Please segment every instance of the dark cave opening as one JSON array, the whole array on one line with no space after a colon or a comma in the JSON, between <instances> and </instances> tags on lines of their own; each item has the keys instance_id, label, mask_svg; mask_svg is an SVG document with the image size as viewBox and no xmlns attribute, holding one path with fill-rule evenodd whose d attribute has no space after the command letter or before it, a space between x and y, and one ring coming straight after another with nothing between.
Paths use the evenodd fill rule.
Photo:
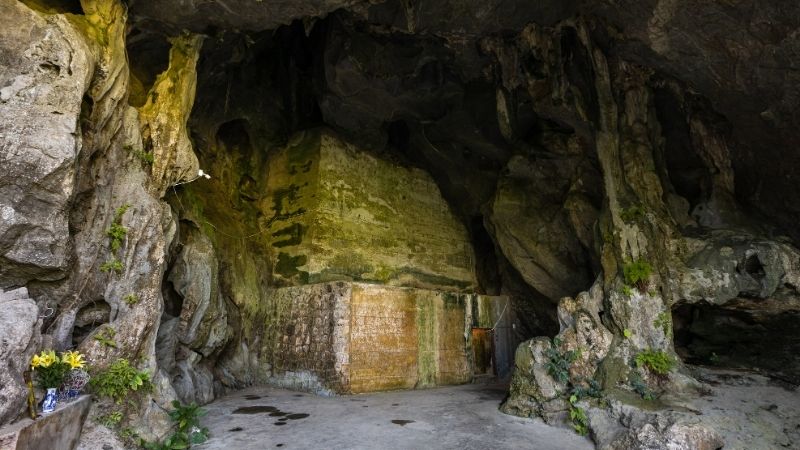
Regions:
<instances>
[{"instance_id":1,"label":"dark cave opening","mask_svg":"<svg viewBox=\"0 0 800 450\"><path fill-rule=\"evenodd\" d=\"M800 330L796 325L800 319L800 309L784 309L773 299L738 298L724 305L714 305L704 302L693 304L683 303L673 307L673 322L674 342L676 351L686 363L724 368L754 370L795 385L800 385L800 363L797 356L800 351Z\"/></svg>"},{"instance_id":2,"label":"dark cave opening","mask_svg":"<svg viewBox=\"0 0 800 450\"><path fill-rule=\"evenodd\" d=\"M102 325L110 322L111 306L104 300L97 300L79 309L75 317L74 327L72 333L72 345L77 346L85 339L96 329Z\"/></svg>"}]
</instances>

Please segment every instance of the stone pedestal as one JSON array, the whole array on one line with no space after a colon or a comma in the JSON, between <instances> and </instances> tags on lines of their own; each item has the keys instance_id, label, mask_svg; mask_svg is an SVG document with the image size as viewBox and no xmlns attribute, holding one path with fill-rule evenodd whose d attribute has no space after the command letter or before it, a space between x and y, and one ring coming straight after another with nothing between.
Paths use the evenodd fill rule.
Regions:
<instances>
[{"instance_id":1,"label":"stone pedestal","mask_svg":"<svg viewBox=\"0 0 800 450\"><path fill-rule=\"evenodd\" d=\"M77 445L83 424L88 414L91 403L91 396L85 395L72 402L59 405L54 412L38 417L35 421L27 418L0 429L0 449L7 450L71 450Z\"/></svg>"}]
</instances>

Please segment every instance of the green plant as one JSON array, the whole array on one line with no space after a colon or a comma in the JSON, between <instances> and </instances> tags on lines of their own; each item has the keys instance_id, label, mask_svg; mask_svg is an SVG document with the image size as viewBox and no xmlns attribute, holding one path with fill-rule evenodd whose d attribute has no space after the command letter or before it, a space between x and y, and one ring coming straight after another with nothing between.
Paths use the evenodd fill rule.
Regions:
<instances>
[{"instance_id":1,"label":"green plant","mask_svg":"<svg viewBox=\"0 0 800 450\"><path fill-rule=\"evenodd\" d=\"M100 266L100 270L103 272L108 272L121 273L123 270L123 266L121 262L115 258L111 258L113 259L107 261Z\"/></svg>"},{"instance_id":2,"label":"green plant","mask_svg":"<svg viewBox=\"0 0 800 450\"><path fill-rule=\"evenodd\" d=\"M638 260L626 263L623 267L623 272L626 284L630 286L635 286L642 293L648 292L649 278L653 271L652 266L646 261L638 258Z\"/></svg>"},{"instance_id":3,"label":"green plant","mask_svg":"<svg viewBox=\"0 0 800 450\"><path fill-rule=\"evenodd\" d=\"M116 334L116 330L111 326L107 326L100 330L93 338L106 347L117 348L117 344L114 339Z\"/></svg>"},{"instance_id":4,"label":"green plant","mask_svg":"<svg viewBox=\"0 0 800 450\"><path fill-rule=\"evenodd\" d=\"M90 385L96 394L102 397L107 397L112 399L115 403L120 404L129 395L131 391L148 391L152 388L149 373L140 371L133 367L127 359L121 358L113 362L107 369L93 375L90 381Z\"/></svg>"},{"instance_id":5,"label":"green plant","mask_svg":"<svg viewBox=\"0 0 800 450\"><path fill-rule=\"evenodd\" d=\"M116 209L114 218L111 225L105 232L109 240L109 247L112 254L111 258L100 266L101 272L110 272L121 273L123 270L122 262L118 260L115 254L121 247L127 233L127 228L122 225L122 218L126 211L130 208L130 204L125 204Z\"/></svg>"},{"instance_id":6,"label":"green plant","mask_svg":"<svg viewBox=\"0 0 800 450\"><path fill-rule=\"evenodd\" d=\"M633 295L633 291L630 286L626 285L623 285L621 289L622 294L629 297Z\"/></svg>"},{"instance_id":7,"label":"green plant","mask_svg":"<svg viewBox=\"0 0 800 450\"><path fill-rule=\"evenodd\" d=\"M586 381L586 385L580 384L574 386L571 392L571 397L575 396L577 400L579 400L587 397L596 398L601 398L603 395L602 389L600 385L595 379L590 379Z\"/></svg>"},{"instance_id":8,"label":"green plant","mask_svg":"<svg viewBox=\"0 0 800 450\"><path fill-rule=\"evenodd\" d=\"M569 416L573 428L578 434L583 435L589 434L588 419L585 410L576 404L580 399L574 394L569 397Z\"/></svg>"},{"instance_id":9,"label":"green plant","mask_svg":"<svg viewBox=\"0 0 800 450\"><path fill-rule=\"evenodd\" d=\"M713 365L715 365L719 363L719 357L715 352L711 352L711 353L708 358L709 363L710 363Z\"/></svg>"},{"instance_id":10,"label":"green plant","mask_svg":"<svg viewBox=\"0 0 800 450\"><path fill-rule=\"evenodd\" d=\"M674 367L675 361L665 352L661 350L656 350L648 349L639 353L635 358L636 367L647 367L652 372L659 375L665 375Z\"/></svg>"},{"instance_id":11,"label":"green plant","mask_svg":"<svg viewBox=\"0 0 800 450\"><path fill-rule=\"evenodd\" d=\"M636 220L644 217L646 212L644 208L640 205L635 205L630 207L621 209L620 216L623 221L628 223L636 221Z\"/></svg>"},{"instance_id":12,"label":"green plant","mask_svg":"<svg viewBox=\"0 0 800 450\"><path fill-rule=\"evenodd\" d=\"M666 338L671 338L672 334L672 323L671 314L666 311L660 313L654 321L653 324L656 327L661 328Z\"/></svg>"},{"instance_id":13,"label":"green plant","mask_svg":"<svg viewBox=\"0 0 800 450\"><path fill-rule=\"evenodd\" d=\"M116 252L120 248L127 233L127 228L122 225L122 218L126 211L130 208L130 204L125 204L116 209L114 218L110 227L105 231L110 240L110 247L112 252Z\"/></svg>"},{"instance_id":14,"label":"green plant","mask_svg":"<svg viewBox=\"0 0 800 450\"><path fill-rule=\"evenodd\" d=\"M626 329L623 330L623 336L627 339L628 339L632 336L632 332L631 330L626 328Z\"/></svg>"},{"instance_id":15,"label":"green plant","mask_svg":"<svg viewBox=\"0 0 800 450\"><path fill-rule=\"evenodd\" d=\"M60 388L65 376L71 368L69 362L64 358L59 358L56 354L54 350L49 350L33 356L30 366L34 373L39 386L43 388Z\"/></svg>"},{"instance_id":16,"label":"green plant","mask_svg":"<svg viewBox=\"0 0 800 450\"><path fill-rule=\"evenodd\" d=\"M123 417L122 412L118 411L112 411L107 414L99 415L96 419L97 422L104 426L108 428L115 428L122 421Z\"/></svg>"},{"instance_id":17,"label":"green plant","mask_svg":"<svg viewBox=\"0 0 800 450\"><path fill-rule=\"evenodd\" d=\"M139 299L137 295L133 294L127 294L123 299L123 300L127 305L132 306L138 303Z\"/></svg>"},{"instance_id":18,"label":"green plant","mask_svg":"<svg viewBox=\"0 0 800 450\"><path fill-rule=\"evenodd\" d=\"M545 355L548 359L545 365L549 375L550 375L556 380L561 383L569 383L569 369L571 365L578 357L579 353L573 350L561 352L559 348L562 342L557 338L554 338L550 348L545 351Z\"/></svg>"},{"instance_id":19,"label":"green plant","mask_svg":"<svg viewBox=\"0 0 800 450\"><path fill-rule=\"evenodd\" d=\"M640 395L642 399L650 401L655 399L655 395L651 389L647 385L639 374L639 373L635 371L631 371L629 375L629 383L636 393Z\"/></svg>"},{"instance_id":20,"label":"green plant","mask_svg":"<svg viewBox=\"0 0 800 450\"><path fill-rule=\"evenodd\" d=\"M199 420L206 412L196 404L182 405L178 400L172 401L173 410L169 412L169 416L173 424L174 432L163 441L150 443L146 442L142 442L143 447L150 450L169 450L190 448L192 445L204 443L208 439L209 433L208 429L200 426Z\"/></svg>"},{"instance_id":21,"label":"green plant","mask_svg":"<svg viewBox=\"0 0 800 450\"><path fill-rule=\"evenodd\" d=\"M134 149L134 147L130 145L127 145L123 147L127 151L132 154L141 161L146 164L151 165L154 163L154 156L153 152L147 152L143 150L139 149Z\"/></svg>"}]
</instances>

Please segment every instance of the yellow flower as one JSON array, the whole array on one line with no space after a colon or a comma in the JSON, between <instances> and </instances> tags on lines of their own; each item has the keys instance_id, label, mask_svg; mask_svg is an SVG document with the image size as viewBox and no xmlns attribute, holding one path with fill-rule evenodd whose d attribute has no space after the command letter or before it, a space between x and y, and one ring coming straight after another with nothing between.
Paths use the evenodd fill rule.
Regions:
<instances>
[{"instance_id":1,"label":"yellow flower","mask_svg":"<svg viewBox=\"0 0 800 450\"><path fill-rule=\"evenodd\" d=\"M83 355L76 351L69 351L62 353L62 362L69 364L71 369L79 369L84 367L85 363Z\"/></svg>"},{"instance_id":2,"label":"yellow flower","mask_svg":"<svg viewBox=\"0 0 800 450\"><path fill-rule=\"evenodd\" d=\"M54 363L60 361L56 355L55 351L51 350L48 352L43 351L40 356L40 366L45 368L50 366Z\"/></svg>"},{"instance_id":3,"label":"yellow flower","mask_svg":"<svg viewBox=\"0 0 800 450\"><path fill-rule=\"evenodd\" d=\"M37 367L39 367L41 364L41 359L39 355L34 355L31 362L31 368L34 369Z\"/></svg>"}]
</instances>

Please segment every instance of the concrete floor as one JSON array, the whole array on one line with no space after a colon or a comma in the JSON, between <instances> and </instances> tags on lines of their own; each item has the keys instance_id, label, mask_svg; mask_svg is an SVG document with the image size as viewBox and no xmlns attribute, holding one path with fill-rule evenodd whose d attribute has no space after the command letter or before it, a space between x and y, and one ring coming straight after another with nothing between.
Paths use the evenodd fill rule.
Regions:
<instances>
[{"instance_id":1,"label":"concrete floor","mask_svg":"<svg viewBox=\"0 0 800 450\"><path fill-rule=\"evenodd\" d=\"M497 409L506 392L505 387L485 384L466 385L423 390L367 394L326 398L282 389L262 387L243 390L222 398L206 406L207 413L202 423L210 429L211 437L207 443L196 448L233 450L278 448L285 449L511 449L568 450L594 449L591 441L574 433L571 429L549 426L538 420L520 418L503 414Z\"/></svg>"}]
</instances>

